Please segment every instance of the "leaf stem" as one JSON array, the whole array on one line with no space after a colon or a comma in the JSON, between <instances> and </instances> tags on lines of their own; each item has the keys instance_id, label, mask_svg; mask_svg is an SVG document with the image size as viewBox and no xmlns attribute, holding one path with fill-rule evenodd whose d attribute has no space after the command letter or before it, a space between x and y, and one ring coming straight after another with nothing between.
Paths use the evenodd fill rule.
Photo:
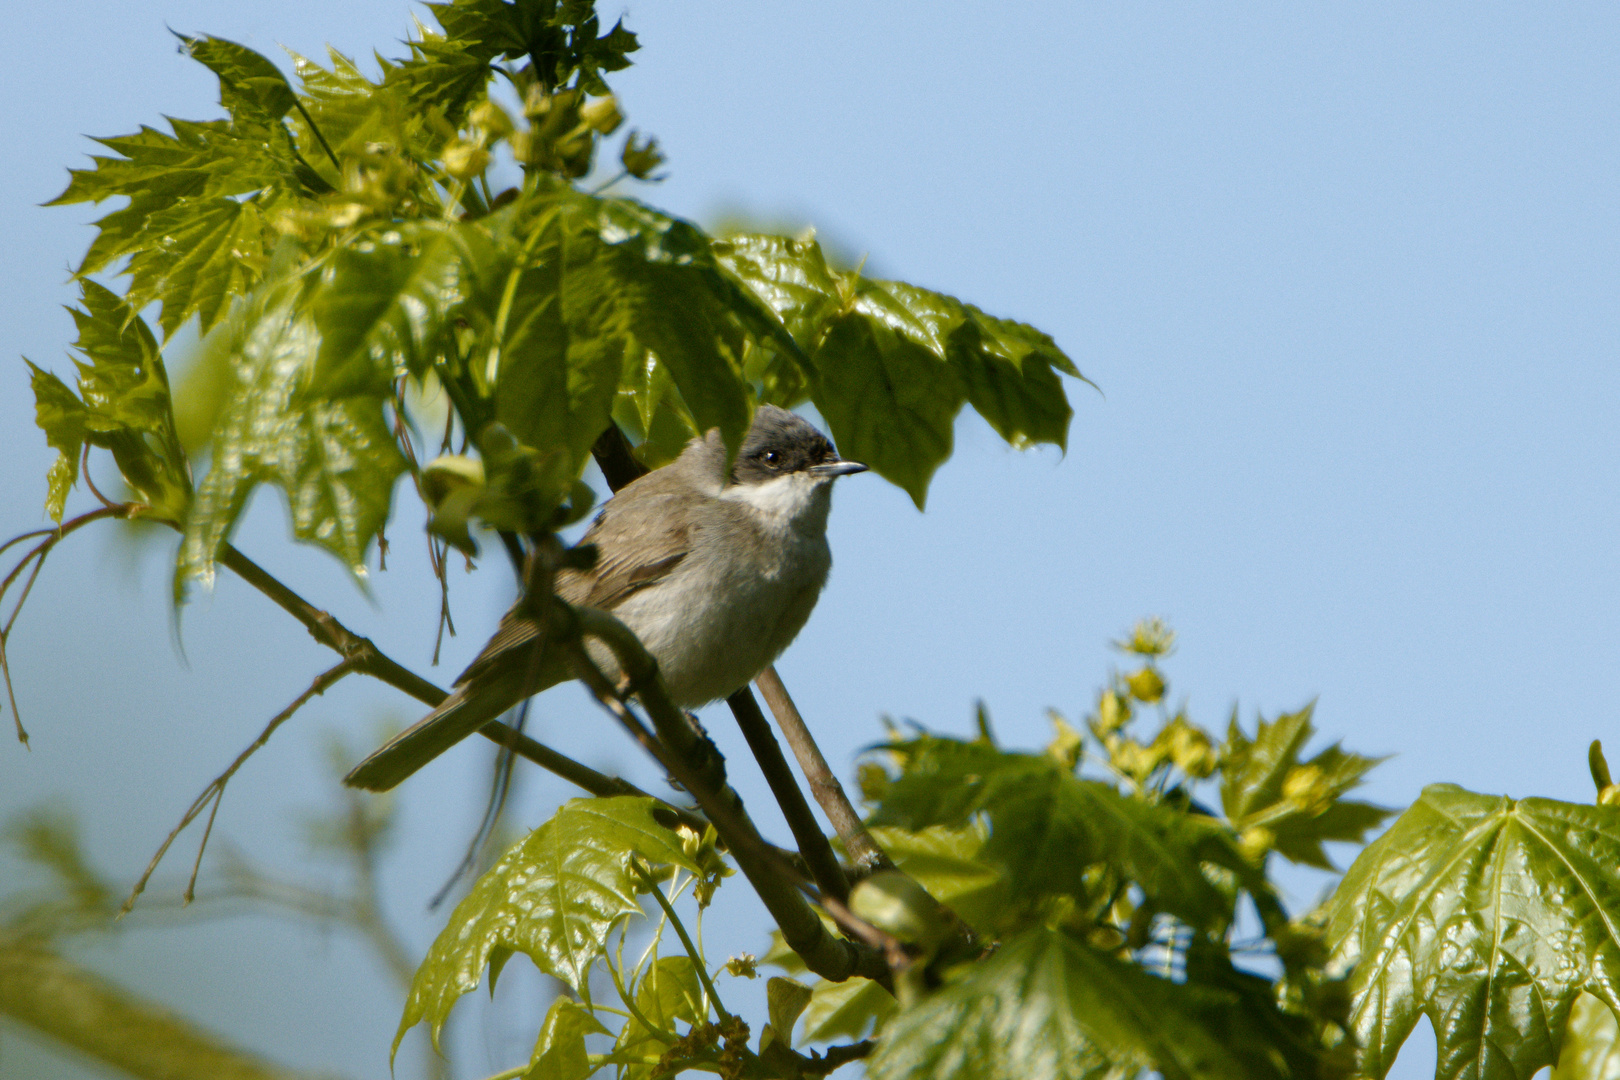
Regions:
<instances>
[{"instance_id":1,"label":"leaf stem","mask_svg":"<svg viewBox=\"0 0 1620 1080\"><path fill-rule=\"evenodd\" d=\"M630 867L642 880L661 907L680 940L715 1011L718 1020L723 1024L731 1020L732 1016L725 1008L707 971L705 960L694 944L670 902L637 857L632 853L629 861Z\"/></svg>"}]
</instances>

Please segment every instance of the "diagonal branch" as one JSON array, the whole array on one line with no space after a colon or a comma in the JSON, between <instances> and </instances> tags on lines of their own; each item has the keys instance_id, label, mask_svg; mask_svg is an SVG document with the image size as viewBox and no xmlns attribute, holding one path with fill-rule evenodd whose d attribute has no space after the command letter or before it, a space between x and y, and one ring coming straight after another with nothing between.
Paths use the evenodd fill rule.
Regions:
<instances>
[{"instance_id":1,"label":"diagonal branch","mask_svg":"<svg viewBox=\"0 0 1620 1080\"><path fill-rule=\"evenodd\" d=\"M784 737L795 754L813 795L842 841L846 852L855 866L866 875L881 869L894 869L893 863L872 838L836 776L819 749L804 720L773 666L768 666L757 679L756 683L780 726Z\"/></svg>"},{"instance_id":2,"label":"diagonal branch","mask_svg":"<svg viewBox=\"0 0 1620 1080\"><path fill-rule=\"evenodd\" d=\"M726 782L723 758L671 700L657 673L657 663L625 625L609 614L587 607L574 608L557 598L550 604L556 642L567 654L575 673L617 718L630 712L624 696L634 693L647 711L658 737L642 741L674 778L694 798L725 841L739 867L779 927L785 941L814 972L831 981L842 981L856 974L887 983L890 971L882 951L830 934L801 891L799 876L762 838L734 789ZM587 634L609 646L625 676L623 688L613 686L591 660L581 640Z\"/></svg>"}]
</instances>

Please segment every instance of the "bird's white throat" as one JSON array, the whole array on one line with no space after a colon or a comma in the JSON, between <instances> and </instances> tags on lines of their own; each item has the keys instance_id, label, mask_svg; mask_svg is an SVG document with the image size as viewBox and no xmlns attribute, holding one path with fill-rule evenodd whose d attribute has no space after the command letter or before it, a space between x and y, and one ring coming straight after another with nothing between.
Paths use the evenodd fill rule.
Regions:
<instances>
[{"instance_id":1,"label":"bird's white throat","mask_svg":"<svg viewBox=\"0 0 1620 1080\"><path fill-rule=\"evenodd\" d=\"M831 480L801 472L794 472L757 484L731 484L722 491L721 498L745 504L773 524L803 530L824 531L830 508Z\"/></svg>"}]
</instances>

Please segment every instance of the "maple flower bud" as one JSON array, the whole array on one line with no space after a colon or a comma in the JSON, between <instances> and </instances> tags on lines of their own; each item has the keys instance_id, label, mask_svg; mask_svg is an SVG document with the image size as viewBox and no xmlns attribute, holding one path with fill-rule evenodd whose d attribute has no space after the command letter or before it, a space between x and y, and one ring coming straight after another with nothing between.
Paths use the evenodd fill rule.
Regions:
<instances>
[{"instance_id":1,"label":"maple flower bud","mask_svg":"<svg viewBox=\"0 0 1620 1080\"><path fill-rule=\"evenodd\" d=\"M1145 667L1126 677L1126 683L1131 695L1142 702L1151 704L1158 701L1163 697L1166 687L1163 677L1153 667Z\"/></svg>"},{"instance_id":2,"label":"maple flower bud","mask_svg":"<svg viewBox=\"0 0 1620 1080\"><path fill-rule=\"evenodd\" d=\"M623 123L624 117L620 111L615 96L609 95L605 97L590 99L579 108L579 115L582 121L603 135L611 134Z\"/></svg>"},{"instance_id":3,"label":"maple flower bud","mask_svg":"<svg viewBox=\"0 0 1620 1080\"><path fill-rule=\"evenodd\" d=\"M513 122L504 109L496 103L486 99L470 111L469 118L470 122L485 133L491 141L499 140L512 133L514 129Z\"/></svg>"},{"instance_id":4,"label":"maple flower bud","mask_svg":"<svg viewBox=\"0 0 1620 1080\"><path fill-rule=\"evenodd\" d=\"M625 142L621 155L621 161L626 171L631 175L639 179L645 179L666 160L664 156L659 150L656 138L649 137L642 141L638 140L637 133L632 132Z\"/></svg>"},{"instance_id":5,"label":"maple flower bud","mask_svg":"<svg viewBox=\"0 0 1620 1080\"><path fill-rule=\"evenodd\" d=\"M475 143L458 138L445 149L443 159L446 171L454 178L460 181L467 182L481 174L490 164L490 155L488 151Z\"/></svg>"}]
</instances>

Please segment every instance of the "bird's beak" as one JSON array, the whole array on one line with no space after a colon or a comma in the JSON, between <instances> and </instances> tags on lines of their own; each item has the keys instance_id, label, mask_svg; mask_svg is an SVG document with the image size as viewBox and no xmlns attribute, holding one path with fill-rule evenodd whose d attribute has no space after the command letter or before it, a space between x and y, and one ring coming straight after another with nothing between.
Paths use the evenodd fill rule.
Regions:
<instances>
[{"instance_id":1,"label":"bird's beak","mask_svg":"<svg viewBox=\"0 0 1620 1080\"><path fill-rule=\"evenodd\" d=\"M820 477L835 477L868 471L869 467L862 463L840 459L836 459L812 466L808 470L812 475Z\"/></svg>"}]
</instances>

